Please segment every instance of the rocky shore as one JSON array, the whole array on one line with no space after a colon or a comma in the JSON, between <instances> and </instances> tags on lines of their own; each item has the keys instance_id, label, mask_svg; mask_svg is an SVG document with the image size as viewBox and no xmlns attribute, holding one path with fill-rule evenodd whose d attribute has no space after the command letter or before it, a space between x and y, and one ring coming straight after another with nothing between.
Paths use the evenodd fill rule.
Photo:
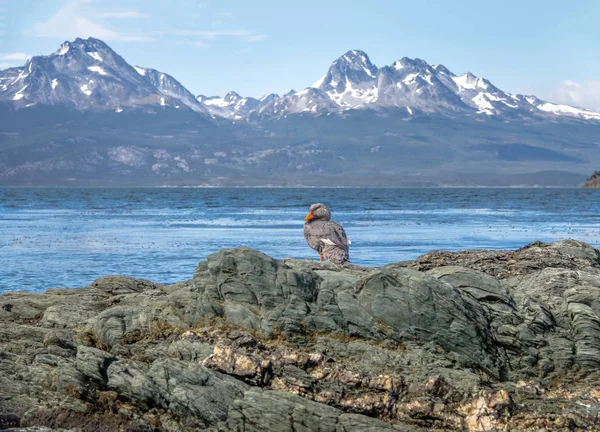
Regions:
<instances>
[{"instance_id":1,"label":"rocky shore","mask_svg":"<svg viewBox=\"0 0 600 432\"><path fill-rule=\"evenodd\" d=\"M82 289L51 289L42 294L8 293L0 296L0 429L31 431L359 431L490 431L495 430L540 431L598 430L600 426L600 251L584 243L568 240L550 244L534 243L516 251L431 252L412 261L372 268L290 259L278 261L250 248L223 249L198 265L192 280L169 286L120 276L103 277Z\"/></svg>"}]
</instances>

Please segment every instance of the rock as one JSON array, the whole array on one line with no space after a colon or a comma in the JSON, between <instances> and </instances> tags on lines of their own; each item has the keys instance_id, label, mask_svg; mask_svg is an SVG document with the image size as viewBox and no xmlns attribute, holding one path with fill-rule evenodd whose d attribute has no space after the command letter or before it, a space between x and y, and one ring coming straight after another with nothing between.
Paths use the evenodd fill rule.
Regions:
<instances>
[{"instance_id":1,"label":"rock","mask_svg":"<svg viewBox=\"0 0 600 432\"><path fill-rule=\"evenodd\" d=\"M247 391L242 400L236 400L232 406L227 421L227 430L232 430L250 432L268 431L287 432L305 431L334 432L367 431L371 432L396 431L410 431L410 428L396 428L381 421L362 416L344 414L341 410L304 399L298 396L282 392L267 392Z\"/></svg>"},{"instance_id":2,"label":"rock","mask_svg":"<svg viewBox=\"0 0 600 432\"><path fill-rule=\"evenodd\" d=\"M0 414L0 428L4 429L13 428L18 428L20 425L21 421L20 417L14 414Z\"/></svg>"},{"instance_id":3,"label":"rock","mask_svg":"<svg viewBox=\"0 0 600 432\"><path fill-rule=\"evenodd\" d=\"M117 360L114 356L104 351L95 348L84 346L79 346L77 350L76 368L80 372L87 378L99 384L106 385L108 381L107 370L111 363Z\"/></svg>"},{"instance_id":4,"label":"rock","mask_svg":"<svg viewBox=\"0 0 600 432\"><path fill-rule=\"evenodd\" d=\"M591 267L596 269L600 268L600 251L582 242L571 240L566 240L548 244L540 242L535 242L516 251L467 251L453 252L433 251L418 258L413 262L403 263L404 266L409 265L421 271L452 265L470 268L484 272L500 280L515 276L522 276L536 272L545 268L559 268L577 270L587 270Z\"/></svg>"},{"instance_id":5,"label":"rock","mask_svg":"<svg viewBox=\"0 0 600 432\"><path fill-rule=\"evenodd\" d=\"M581 187L584 188L599 188L600 186L600 171L595 171L584 183Z\"/></svg>"},{"instance_id":6,"label":"rock","mask_svg":"<svg viewBox=\"0 0 600 432\"><path fill-rule=\"evenodd\" d=\"M489 324L480 304L467 302L452 285L441 283L438 279L411 269L391 268L375 272L360 282L361 291L358 295L359 304L376 320L395 330L404 338L415 338L426 341L433 341L443 347L464 357L466 364L471 363L498 376L501 368L497 362L501 357L494 344L488 328Z\"/></svg>"},{"instance_id":7,"label":"rock","mask_svg":"<svg viewBox=\"0 0 600 432\"><path fill-rule=\"evenodd\" d=\"M132 401L143 410L149 410L153 408L169 410L175 415L185 420L186 424L192 424L196 427L205 427L216 424L227 418L227 410L234 400L240 398L247 386L240 382L227 376L223 376L207 370L198 364L190 363L184 363L174 360L158 360L149 365L139 362L120 360L115 362L110 365L107 372L108 380L108 387Z\"/></svg>"},{"instance_id":8,"label":"rock","mask_svg":"<svg viewBox=\"0 0 600 432\"><path fill-rule=\"evenodd\" d=\"M323 264L308 260L276 260L250 248L224 249L197 265L193 279L169 286L120 276L103 277L78 290L49 290L43 294L9 293L0 296L0 428L67 430L122 430L184 432L195 430L320 430L324 431L445 430L593 430L600 412L600 274L600 251L584 243L568 240L549 244L536 242L515 251L431 252L412 261L375 268Z\"/></svg>"}]
</instances>

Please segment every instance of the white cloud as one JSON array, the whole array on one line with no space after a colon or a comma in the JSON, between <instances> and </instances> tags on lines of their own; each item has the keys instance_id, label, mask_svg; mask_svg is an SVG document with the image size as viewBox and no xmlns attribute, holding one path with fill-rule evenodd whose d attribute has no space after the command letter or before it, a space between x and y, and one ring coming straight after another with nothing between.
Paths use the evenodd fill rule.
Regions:
<instances>
[{"instance_id":1,"label":"white cloud","mask_svg":"<svg viewBox=\"0 0 600 432\"><path fill-rule=\"evenodd\" d=\"M25 62L31 58L31 56L24 53L16 52L14 53L0 53L0 70L3 70L12 67L18 66L22 66Z\"/></svg>"},{"instance_id":2,"label":"white cloud","mask_svg":"<svg viewBox=\"0 0 600 432\"><path fill-rule=\"evenodd\" d=\"M161 34L169 35L194 37L205 40L216 40L223 37L234 37L246 42L255 42L263 40L267 38L267 35L244 30L174 30L167 32L161 32Z\"/></svg>"},{"instance_id":3,"label":"white cloud","mask_svg":"<svg viewBox=\"0 0 600 432\"><path fill-rule=\"evenodd\" d=\"M600 80L586 80L582 82L577 82L570 80L566 80L550 91L546 92L545 98L553 102L557 102L591 109L600 110Z\"/></svg>"},{"instance_id":4,"label":"white cloud","mask_svg":"<svg viewBox=\"0 0 600 432\"><path fill-rule=\"evenodd\" d=\"M249 42L256 42L264 40L267 38L267 35L263 34L253 34L251 35L250 35L245 39Z\"/></svg>"},{"instance_id":5,"label":"white cloud","mask_svg":"<svg viewBox=\"0 0 600 432\"><path fill-rule=\"evenodd\" d=\"M101 18L118 19L138 19L149 18L150 15L133 10L126 10L122 11L116 11L102 12L95 14Z\"/></svg>"},{"instance_id":6,"label":"white cloud","mask_svg":"<svg viewBox=\"0 0 600 432\"><path fill-rule=\"evenodd\" d=\"M85 11L82 5L91 1L89 0L72 0L61 8L57 13L44 22L38 23L35 27L35 34L40 37L46 37L71 40L80 37L95 37L107 41L124 41L128 42L153 40L147 36L120 32L110 29L94 21L86 15Z\"/></svg>"},{"instance_id":7,"label":"white cloud","mask_svg":"<svg viewBox=\"0 0 600 432\"><path fill-rule=\"evenodd\" d=\"M12 62L13 61L21 61L25 62L31 58L31 56L27 54L19 52L14 53L4 54L0 53L0 61Z\"/></svg>"},{"instance_id":8,"label":"white cloud","mask_svg":"<svg viewBox=\"0 0 600 432\"><path fill-rule=\"evenodd\" d=\"M72 40L78 37L84 38L93 37L107 41L123 41L127 42L150 41L165 38L172 39L175 44L193 46L207 49L209 41L214 41L226 38L233 38L246 43L252 43L261 41L267 38L266 34L245 30L176 30L150 31L144 34L119 31L109 25L111 20L149 18L147 14L134 10L110 10L100 11L96 9L92 10L88 5L94 0L70 0L52 16L45 21L35 25L34 34L40 37L45 37L63 40ZM201 4L197 7L205 7L206 5ZM224 16L230 16L226 12Z\"/></svg>"},{"instance_id":9,"label":"white cloud","mask_svg":"<svg viewBox=\"0 0 600 432\"><path fill-rule=\"evenodd\" d=\"M208 48L209 46L206 42L199 40L188 40L182 39L184 40L177 40L174 42L178 45L182 45L191 46L204 49Z\"/></svg>"}]
</instances>

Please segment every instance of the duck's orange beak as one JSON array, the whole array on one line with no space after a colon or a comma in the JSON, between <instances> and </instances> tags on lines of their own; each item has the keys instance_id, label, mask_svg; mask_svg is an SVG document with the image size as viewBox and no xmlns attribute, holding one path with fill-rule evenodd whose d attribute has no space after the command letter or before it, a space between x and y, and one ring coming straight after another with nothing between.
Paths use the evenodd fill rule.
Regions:
<instances>
[{"instance_id":1,"label":"duck's orange beak","mask_svg":"<svg viewBox=\"0 0 600 432\"><path fill-rule=\"evenodd\" d=\"M305 218L305 221L307 221L311 220L315 218L313 214L311 213L313 212L309 212Z\"/></svg>"}]
</instances>

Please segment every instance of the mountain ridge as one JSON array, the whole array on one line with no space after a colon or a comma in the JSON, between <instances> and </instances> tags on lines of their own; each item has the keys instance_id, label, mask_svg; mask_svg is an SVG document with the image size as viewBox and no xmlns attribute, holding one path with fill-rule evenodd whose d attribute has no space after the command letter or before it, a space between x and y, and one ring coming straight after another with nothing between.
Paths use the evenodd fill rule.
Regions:
<instances>
[{"instance_id":1,"label":"mountain ridge","mask_svg":"<svg viewBox=\"0 0 600 432\"><path fill-rule=\"evenodd\" d=\"M388 66L376 67L364 51L351 50L334 60L326 74L312 85L299 91L291 91L282 96L272 93L259 98L244 97L232 91L225 96L195 96L173 76L152 68L130 65L104 42L93 38L84 39L78 38L72 42L66 41L55 53L45 56L34 56L22 67L10 68L0 72L0 100L13 102L16 107L24 108L37 104L57 104L72 105L79 109L110 109L118 111L128 108L171 105L178 108L183 107L202 113L234 120L258 121L292 114L305 113L317 115L328 114L340 114L350 109L384 109L401 110L410 116L419 113L426 115L433 113L445 115L496 116L511 120L547 119L552 120L600 120L600 112L543 101L532 95L516 95L500 90L487 79L478 77L469 72L459 76L440 64L432 65L421 59L404 57Z\"/></svg>"},{"instance_id":2,"label":"mountain ridge","mask_svg":"<svg viewBox=\"0 0 600 432\"><path fill-rule=\"evenodd\" d=\"M231 118L248 118L264 116L275 117L300 113L340 113L349 109L405 109L410 116L416 112L446 114L460 113L466 115L481 114L491 116L504 116L509 119L565 119L600 120L600 112L543 101L532 95L515 95L501 90L486 79L475 76L470 72L457 76L442 64L432 65L419 58L411 59L405 57L381 68L374 65L364 51L351 50L334 61L326 74L309 87L299 91L292 91L282 96L277 95L266 104L254 98L240 98L238 102L249 101L255 110L240 110L237 105L228 104L218 96L211 97L210 105L221 107L213 114ZM205 103L204 96L198 101Z\"/></svg>"}]
</instances>

